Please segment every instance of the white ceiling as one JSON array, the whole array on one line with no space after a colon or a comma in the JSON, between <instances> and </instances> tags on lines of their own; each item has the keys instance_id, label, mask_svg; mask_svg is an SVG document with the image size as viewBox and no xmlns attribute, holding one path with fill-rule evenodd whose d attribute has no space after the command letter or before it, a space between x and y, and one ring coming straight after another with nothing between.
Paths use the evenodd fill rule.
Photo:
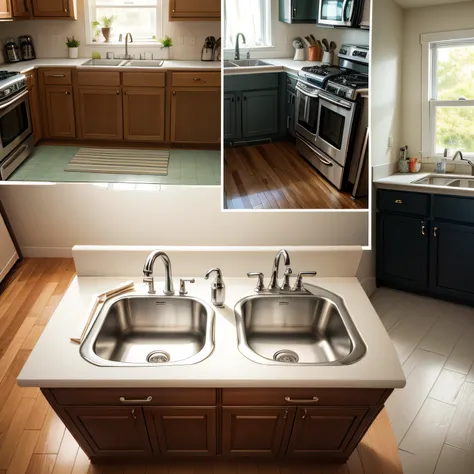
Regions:
<instances>
[{"instance_id":1,"label":"white ceiling","mask_svg":"<svg viewBox=\"0 0 474 474\"><path fill-rule=\"evenodd\" d=\"M414 8L432 6L448 4L456 3L460 3L468 1L472 2L473 0L395 0L401 7L406 8Z\"/></svg>"}]
</instances>

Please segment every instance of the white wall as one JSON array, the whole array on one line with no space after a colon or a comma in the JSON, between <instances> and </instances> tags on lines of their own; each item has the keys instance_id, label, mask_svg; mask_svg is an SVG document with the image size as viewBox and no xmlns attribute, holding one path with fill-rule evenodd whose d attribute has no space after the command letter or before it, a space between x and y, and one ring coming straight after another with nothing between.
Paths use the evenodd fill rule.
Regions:
<instances>
[{"instance_id":1,"label":"white wall","mask_svg":"<svg viewBox=\"0 0 474 474\"><path fill-rule=\"evenodd\" d=\"M420 42L420 35L424 33L430 33L456 30L469 29L473 28L474 8L474 3L456 3L456 4L407 10L405 14L404 47L403 80L403 99L402 126L403 139L414 154L420 151L422 146L422 113L421 80L422 69L421 65L422 53Z\"/></svg>"},{"instance_id":2,"label":"white wall","mask_svg":"<svg viewBox=\"0 0 474 474\"><path fill-rule=\"evenodd\" d=\"M368 245L368 213L355 211L313 212L221 212L221 187L166 187L161 191L124 191L110 190L89 184L66 184L42 185L1 183L0 188L0 200L5 208L20 246L26 256L70 256L73 245L128 245L223 246L246 245L250 246L297 245Z\"/></svg>"},{"instance_id":3,"label":"white wall","mask_svg":"<svg viewBox=\"0 0 474 474\"><path fill-rule=\"evenodd\" d=\"M64 43L67 36L72 36L81 41L80 52L80 57L90 57L93 51L100 51L104 58L107 51L124 54L124 45L113 47L109 45L100 46L96 45L86 45L84 11L84 0L77 0L78 16L78 21L62 20L33 20L9 22L0 22L0 40L3 48L3 42L5 38L11 36L16 38L20 35L28 34L32 36L38 58L56 58L67 57L67 49ZM173 38L175 45L172 49L172 59L200 59L201 49L206 36L212 35L217 38L221 36L221 22L169 22L169 0L163 0L163 35L167 34ZM160 51L160 47L141 47L131 44L131 54L136 54L140 52L154 52L156 56Z\"/></svg>"}]
</instances>

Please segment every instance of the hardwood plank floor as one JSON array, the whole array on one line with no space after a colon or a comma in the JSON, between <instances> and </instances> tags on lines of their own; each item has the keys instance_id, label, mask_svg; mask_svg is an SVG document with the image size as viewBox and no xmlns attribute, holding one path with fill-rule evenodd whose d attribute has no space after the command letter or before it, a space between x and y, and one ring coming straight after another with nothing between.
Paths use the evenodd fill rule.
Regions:
<instances>
[{"instance_id":1,"label":"hardwood plank floor","mask_svg":"<svg viewBox=\"0 0 474 474\"><path fill-rule=\"evenodd\" d=\"M298 153L294 144L288 141L283 141L263 145L231 148L226 148L224 156L224 204L226 209L368 209L368 198L353 200L348 192L340 192L328 181Z\"/></svg>"},{"instance_id":2,"label":"hardwood plank floor","mask_svg":"<svg viewBox=\"0 0 474 474\"><path fill-rule=\"evenodd\" d=\"M117 464L104 466L92 465L38 390L17 387L16 378L31 351L32 344L53 313L74 276L73 260L61 259L25 259L14 271L5 284L0 286L0 322L2 330L0 334L0 347L5 348L0 357L0 365L3 369L0 375L0 474L185 474L299 474L381 474L385 473L402 474L397 449L387 416L384 409L349 460L345 465L286 465L275 462L259 462L248 460L224 461L170 462L163 461L158 465L124 465L118 459ZM30 341L22 347L32 333Z\"/></svg>"}]
</instances>

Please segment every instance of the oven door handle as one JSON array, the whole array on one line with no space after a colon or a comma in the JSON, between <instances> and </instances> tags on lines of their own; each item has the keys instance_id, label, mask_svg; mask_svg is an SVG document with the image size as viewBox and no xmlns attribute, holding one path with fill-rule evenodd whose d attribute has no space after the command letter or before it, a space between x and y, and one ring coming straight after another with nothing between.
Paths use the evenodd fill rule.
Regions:
<instances>
[{"instance_id":1,"label":"oven door handle","mask_svg":"<svg viewBox=\"0 0 474 474\"><path fill-rule=\"evenodd\" d=\"M315 156L324 164L328 166L333 166L333 163L329 161L324 159L318 155Z\"/></svg>"},{"instance_id":2,"label":"oven door handle","mask_svg":"<svg viewBox=\"0 0 474 474\"><path fill-rule=\"evenodd\" d=\"M320 99L324 100L334 105L344 108L351 111L352 105L344 101L339 101L326 94L320 93L319 95Z\"/></svg>"},{"instance_id":3,"label":"oven door handle","mask_svg":"<svg viewBox=\"0 0 474 474\"><path fill-rule=\"evenodd\" d=\"M306 97L317 98L319 97L319 92L317 91L315 91L311 93L301 88L297 85L296 88L297 92L298 91Z\"/></svg>"},{"instance_id":4,"label":"oven door handle","mask_svg":"<svg viewBox=\"0 0 474 474\"><path fill-rule=\"evenodd\" d=\"M8 107L13 104L20 99L28 95L28 91L26 90L21 94L15 97L10 101L0 105L0 110L6 109Z\"/></svg>"},{"instance_id":5,"label":"oven door handle","mask_svg":"<svg viewBox=\"0 0 474 474\"><path fill-rule=\"evenodd\" d=\"M299 135L298 135L297 139L301 140L304 144L314 152L316 156L324 165L332 167L334 163L326 159L321 156L320 155L321 152L316 149L308 140Z\"/></svg>"},{"instance_id":6,"label":"oven door handle","mask_svg":"<svg viewBox=\"0 0 474 474\"><path fill-rule=\"evenodd\" d=\"M12 162L16 160L19 155L20 155L28 148L28 144L23 144L2 164L2 167L5 168L9 166Z\"/></svg>"}]
</instances>

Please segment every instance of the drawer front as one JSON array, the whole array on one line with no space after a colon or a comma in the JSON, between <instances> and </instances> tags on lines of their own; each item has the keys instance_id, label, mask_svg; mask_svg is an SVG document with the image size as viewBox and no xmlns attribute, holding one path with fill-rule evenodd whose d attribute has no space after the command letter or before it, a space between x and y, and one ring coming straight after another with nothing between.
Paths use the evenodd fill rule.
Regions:
<instances>
[{"instance_id":1,"label":"drawer front","mask_svg":"<svg viewBox=\"0 0 474 474\"><path fill-rule=\"evenodd\" d=\"M77 73L78 83L79 85L94 86L120 86L120 72L89 72L81 71Z\"/></svg>"},{"instance_id":2,"label":"drawer front","mask_svg":"<svg viewBox=\"0 0 474 474\"><path fill-rule=\"evenodd\" d=\"M131 72L123 73L123 85L130 87L165 87L166 83L166 73L151 73Z\"/></svg>"},{"instance_id":3,"label":"drawer front","mask_svg":"<svg viewBox=\"0 0 474 474\"><path fill-rule=\"evenodd\" d=\"M59 405L66 406L125 406L130 405L141 406L216 406L216 390L204 388L188 389L167 389L146 388L140 389L135 388L93 389L68 389L56 388L50 390L51 394Z\"/></svg>"},{"instance_id":4,"label":"drawer front","mask_svg":"<svg viewBox=\"0 0 474 474\"><path fill-rule=\"evenodd\" d=\"M221 83L221 74L218 72L187 72L185 73L180 72L176 73L172 73L172 85L176 87L220 87Z\"/></svg>"},{"instance_id":5,"label":"drawer front","mask_svg":"<svg viewBox=\"0 0 474 474\"><path fill-rule=\"evenodd\" d=\"M310 389L305 388L301 389L294 388L288 389L250 389L223 389L223 406L310 406L314 407L321 406L376 406L384 401L386 394L386 390L382 389L322 389L318 388Z\"/></svg>"},{"instance_id":6,"label":"drawer front","mask_svg":"<svg viewBox=\"0 0 474 474\"><path fill-rule=\"evenodd\" d=\"M47 85L71 85L72 83L71 74L71 70L65 69L49 69L44 71L43 70L44 83Z\"/></svg>"},{"instance_id":7,"label":"drawer front","mask_svg":"<svg viewBox=\"0 0 474 474\"><path fill-rule=\"evenodd\" d=\"M474 224L474 198L468 198L449 196L435 195L434 197L433 214L435 219L440 219L459 222L462 223Z\"/></svg>"},{"instance_id":8,"label":"drawer front","mask_svg":"<svg viewBox=\"0 0 474 474\"><path fill-rule=\"evenodd\" d=\"M384 190L379 190L378 195L378 209L384 211L388 211L421 216L429 216L430 196L426 194L415 193L402 191Z\"/></svg>"}]
</instances>

